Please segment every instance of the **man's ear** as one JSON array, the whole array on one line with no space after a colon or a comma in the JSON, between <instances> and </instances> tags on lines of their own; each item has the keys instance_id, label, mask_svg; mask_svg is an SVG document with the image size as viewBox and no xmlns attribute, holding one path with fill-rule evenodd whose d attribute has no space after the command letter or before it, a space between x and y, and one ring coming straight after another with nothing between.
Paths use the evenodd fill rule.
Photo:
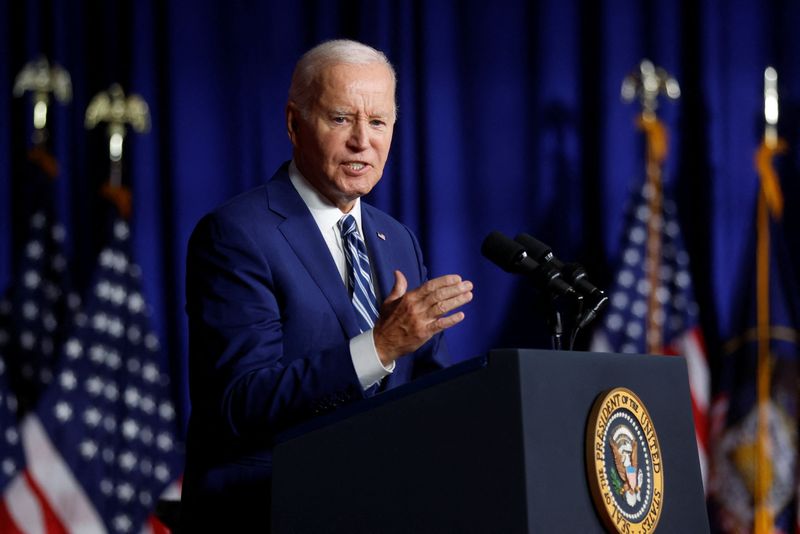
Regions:
<instances>
[{"instance_id":1,"label":"man's ear","mask_svg":"<svg viewBox=\"0 0 800 534\"><path fill-rule=\"evenodd\" d=\"M286 123L288 135L293 145L296 145L296 141L299 124L299 117L300 113L297 107L293 102L288 102L286 109Z\"/></svg>"}]
</instances>

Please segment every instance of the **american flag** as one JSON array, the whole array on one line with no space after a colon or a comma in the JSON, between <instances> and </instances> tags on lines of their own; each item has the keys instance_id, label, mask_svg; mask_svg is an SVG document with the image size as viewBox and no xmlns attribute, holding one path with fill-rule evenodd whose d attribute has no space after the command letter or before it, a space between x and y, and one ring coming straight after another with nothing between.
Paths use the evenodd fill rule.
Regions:
<instances>
[{"instance_id":1,"label":"american flag","mask_svg":"<svg viewBox=\"0 0 800 534\"><path fill-rule=\"evenodd\" d=\"M46 390L35 412L23 420L21 432L25 453L29 459L25 488L41 506L15 507L10 512L19 527L25 525L25 532L138 532L145 526L159 496L179 474L182 463L182 451L177 439L177 416L172 402L167 360L149 323L149 315L141 287L141 270L131 259L130 227L121 217L113 221L113 237L109 245L100 253L91 288L83 308L74 315L74 325L65 343L59 365L55 369L52 385Z\"/></svg>"},{"instance_id":2,"label":"american flag","mask_svg":"<svg viewBox=\"0 0 800 534\"><path fill-rule=\"evenodd\" d=\"M647 354L654 338L660 341L660 353L683 356L687 362L700 464L705 479L708 445L707 417L710 394L709 368L702 335L699 326L698 306L695 300L689 270L689 257L684 247L674 202L665 194L662 199L662 213L651 213L649 198L657 192L646 182L634 196L621 260L610 294L610 305L603 323L592 339L592 350L599 352L612 352L636 354ZM660 256L657 263L657 277L652 279L647 261L648 245L648 225L654 225L660 235ZM649 318L649 300L654 296L657 307ZM657 280L657 287L651 287L653 279Z\"/></svg>"},{"instance_id":3,"label":"american flag","mask_svg":"<svg viewBox=\"0 0 800 534\"><path fill-rule=\"evenodd\" d=\"M77 296L67 292L68 282L67 264L63 251L65 231L55 214L54 195L54 179L57 172L57 165L53 157L40 145L30 151L26 179L23 185L31 214L19 262L15 270L15 282L0 300L0 427L3 437L0 441L0 489L4 498L0 501L0 532L11 533L18 531L10 516L12 512L40 506L34 493L18 491L26 486L28 478L18 420L31 409L52 379L68 316L68 306L77 307L79 303Z\"/></svg>"},{"instance_id":4,"label":"american flag","mask_svg":"<svg viewBox=\"0 0 800 534\"><path fill-rule=\"evenodd\" d=\"M5 353L10 383L17 395L20 415L29 412L51 381L63 339L69 311L78 307L80 299L73 293L68 292L69 282L67 263L64 252L65 229L55 215L53 174L55 165L51 157L41 147L31 151L32 162L27 185L32 206L26 238L16 273L15 282L0 302L0 352Z\"/></svg>"}]
</instances>

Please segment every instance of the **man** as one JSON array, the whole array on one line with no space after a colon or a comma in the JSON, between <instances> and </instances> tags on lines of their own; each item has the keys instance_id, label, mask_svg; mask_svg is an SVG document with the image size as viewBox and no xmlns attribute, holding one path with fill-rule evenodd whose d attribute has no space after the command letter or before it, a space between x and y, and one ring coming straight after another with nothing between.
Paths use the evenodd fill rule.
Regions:
<instances>
[{"instance_id":1,"label":"man","mask_svg":"<svg viewBox=\"0 0 800 534\"><path fill-rule=\"evenodd\" d=\"M187 310L190 334L190 391L192 404L183 499L183 518L185 531L214 531L215 526L231 532L268 530L272 440L278 432L318 414L396 386L443 365L446 354L441 332L463 320L465 314L453 311L472 299L472 285L455 274L427 280L417 241L408 228L360 200L380 180L388 155L396 116L394 71L384 54L354 41L329 41L307 52L298 62L292 80L286 112L287 130L294 148L292 161L279 169L267 184L233 199L201 220L190 239L187 261Z\"/></svg>"}]
</instances>

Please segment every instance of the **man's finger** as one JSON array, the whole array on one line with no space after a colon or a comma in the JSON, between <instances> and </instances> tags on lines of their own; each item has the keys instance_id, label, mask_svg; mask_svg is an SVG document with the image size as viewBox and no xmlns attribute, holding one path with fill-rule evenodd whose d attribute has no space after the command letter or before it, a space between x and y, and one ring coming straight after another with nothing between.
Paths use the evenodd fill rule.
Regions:
<instances>
[{"instance_id":1,"label":"man's finger","mask_svg":"<svg viewBox=\"0 0 800 534\"><path fill-rule=\"evenodd\" d=\"M434 334L451 327L459 323L464 320L465 316L464 312L460 312L447 316L441 317L432 323L433 331Z\"/></svg>"},{"instance_id":2,"label":"man's finger","mask_svg":"<svg viewBox=\"0 0 800 534\"><path fill-rule=\"evenodd\" d=\"M462 279L459 275L451 274L453 275L446 275L429 280L419 288L423 294L427 294L431 293L443 287L452 286L460 283Z\"/></svg>"},{"instance_id":3,"label":"man's finger","mask_svg":"<svg viewBox=\"0 0 800 534\"><path fill-rule=\"evenodd\" d=\"M395 278L395 282L390 294L386 297L385 301L390 302L396 300L400 298L405 294L407 290L408 284L407 280L401 271L395 269L394 274Z\"/></svg>"},{"instance_id":4,"label":"man's finger","mask_svg":"<svg viewBox=\"0 0 800 534\"><path fill-rule=\"evenodd\" d=\"M459 293L452 297L444 300L436 301L432 306L432 312L435 317L445 314L466 304L472 300L473 296L472 291L467 291L462 293Z\"/></svg>"},{"instance_id":5,"label":"man's finger","mask_svg":"<svg viewBox=\"0 0 800 534\"><path fill-rule=\"evenodd\" d=\"M461 295L471 292L473 286L471 281L463 281L456 284L441 287L430 293L426 296L424 302L428 307L435 306L442 302Z\"/></svg>"}]
</instances>

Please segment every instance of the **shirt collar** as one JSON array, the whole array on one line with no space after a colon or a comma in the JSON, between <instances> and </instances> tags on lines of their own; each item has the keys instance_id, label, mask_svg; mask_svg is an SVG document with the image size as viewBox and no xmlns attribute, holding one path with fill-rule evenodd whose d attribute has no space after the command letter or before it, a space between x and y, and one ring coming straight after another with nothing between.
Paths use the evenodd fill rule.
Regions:
<instances>
[{"instance_id":1,"label":"shirt collar","mask_svg":"<svg viewBox=\"0 0 800 534\"><path fill-rule=\"evenodd\" d=\"M289 176L293 185L310 211L320 229L325 229L333 227L338 234L339 231L337 223L345 214L325 197L315 188L311 184L300 172L297 168L293 159L289 167ZM349 213L355 218L360 233L363 239L364 234L361 222L361 211L360 198L355 200L353 208Z\"/></svg>"}]
</instances>

